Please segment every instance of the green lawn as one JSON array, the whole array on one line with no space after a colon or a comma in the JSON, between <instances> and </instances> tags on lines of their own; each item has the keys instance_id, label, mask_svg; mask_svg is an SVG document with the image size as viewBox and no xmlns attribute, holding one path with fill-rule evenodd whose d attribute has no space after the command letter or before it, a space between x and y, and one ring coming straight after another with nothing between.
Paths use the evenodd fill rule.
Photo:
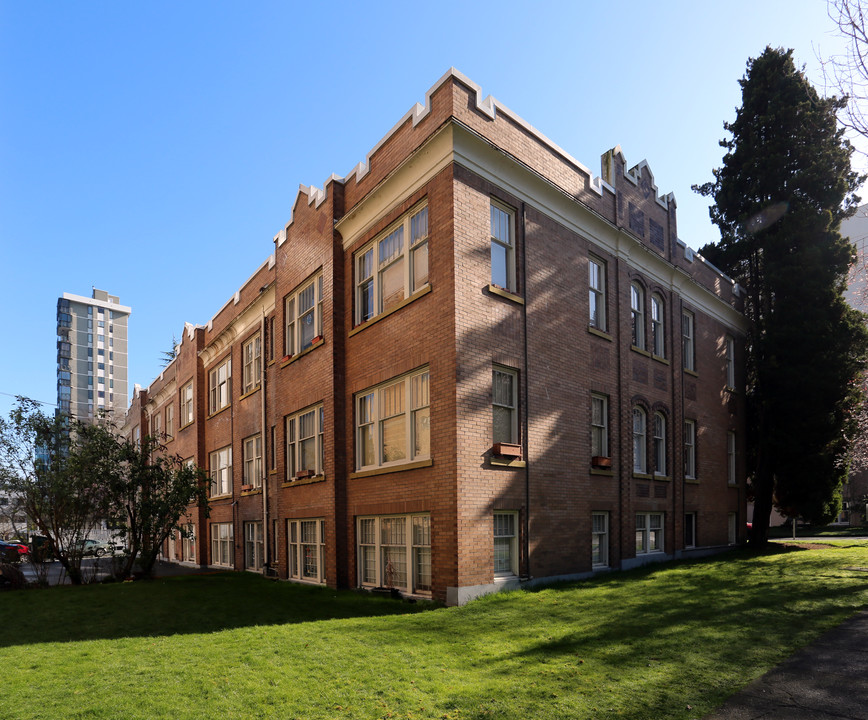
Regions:
<instances>
[{"instance_id":1,"label":"green lawn","mask_svg":"<svg viewBox=\"0 0 868 720\"><path fill-rule=\"evenodd\" d=\"M493 595L460 608L435 608L267 580L243 573L174 578L144 583L0 593L0 655L4 679L0 718L213 718L219 720L238 718L554 718L701 718L741 686L868 603L868 542L839 540L823 549L780 549L758 557L739 551L707 561L668 564L537 591Z\"/></svg>"}]
</instances>

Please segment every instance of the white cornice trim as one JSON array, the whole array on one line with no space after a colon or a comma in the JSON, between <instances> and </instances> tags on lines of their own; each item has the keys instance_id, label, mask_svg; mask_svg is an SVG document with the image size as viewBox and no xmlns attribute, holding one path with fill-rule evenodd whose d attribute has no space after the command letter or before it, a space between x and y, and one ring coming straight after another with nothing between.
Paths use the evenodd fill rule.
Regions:
<instances>
[{"instance_id":1,"label":"white cornice trim","mask_svg":"<svg viewBox=\"0 0 868 720\"><path fill-rule=\"evenodd\" d=\"M273 311L275 306L275 286L273 280L255 299L234 318L229 323L208 345L199 352L199 356L206 367L218 357L238 339L243 337L256 325L260 323L262 318Z\"/></svg>"},{"instance_id":2,"label":"white cornice trim","mask_svg":"<svg viewBox=\"0 0 868 720\"><path fill-rule=\"evenodd\" d=\"M83 304L117 311L128 315L131 314L131 307L118 304L77 295L64 292L61 298Z\"/></svg>"}]
</instances>

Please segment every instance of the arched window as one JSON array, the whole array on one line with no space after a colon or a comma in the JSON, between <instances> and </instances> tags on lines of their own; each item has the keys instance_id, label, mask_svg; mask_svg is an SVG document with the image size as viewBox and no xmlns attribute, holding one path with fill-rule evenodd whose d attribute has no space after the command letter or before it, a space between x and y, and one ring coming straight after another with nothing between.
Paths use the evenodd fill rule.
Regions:
<instances>
[{"instance_id":1,"label":"arched window","mask_svg":"<svg viewBox=\"0 0 868 720\"><path fill-rule=\"evenodd\" d=\"M632 337L632 345L641 349L645 349L644 326L644 293L642 287L633 282L630 289L631 297L631 315Z\"/></svg>"},{"instance_id":2,"label":"arched window","mask_svg":"<svg viewBox=\"0 0 868 720\"><path fill-rule=\"evenodd\" d=\"M651 302L651 333L652 353L661 358L665 357L665 342L664 307L662 299L656 295L652 295Z\"/></svg>"},{"instance_id":3,"label":"arched window","mask_svg":"<svg viewBox=\"0 0 868 720\"><path fill-rule=\"evenodd\" d=\"M635 473L645 473L647 468L646 459L646 415L644 410L639 407L634 407L632 412L633 422L633 469Z\"/></svg>"},{"instance_id":4,"label":"arched window","mask_svg":"<svg viewBox=\"0 0 868 720\"><path fill-rule=\"evenodd\" d=\"M664 476L667 474L666 454L666 417L659 412L654 414L654 474Z\"/></svg>"}]
</instances>

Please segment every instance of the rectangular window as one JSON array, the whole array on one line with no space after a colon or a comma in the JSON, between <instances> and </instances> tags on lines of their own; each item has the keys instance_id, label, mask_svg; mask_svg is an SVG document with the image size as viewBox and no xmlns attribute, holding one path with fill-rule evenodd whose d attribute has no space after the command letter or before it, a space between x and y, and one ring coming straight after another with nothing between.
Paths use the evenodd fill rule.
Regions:
<instances>
[{"instance_id":1,"label":"rectangular window","mask_svg":"<svg viewBox=\"0 0 868 720\"><path fill-rule=\"evenodd\" d=\"M357 468L362 469L422 460L430 457L430 418L429 373L427 368L356 395L356 428Z\"/></svg>"},{"instance_id":2,"label":"rectangular window","mask_svg":"<svg viewBox=\"0 0 868 720\"><path fill-rule=\"evenodd\" d=\"M684 457L684 472L685 478L692 479L696 479L696 421L689 419L685 419L684 424L684 435L683 439Z\"/></svg>"},{"instance_id":3,"label":"rectangular window","mask_svg":"<svg viewBox=\"0 0 868 720\"><path fill-rule=\"evenodd\" d=\"M301 352L312 346L314 339L322 336L322 313L323 279L321 271L285 299L285 355L292 356Z\"/></svg>"},{"instance_id":4,"label":"rectangular window","mask_svg":"<svg viewBox=\"0 0 868 720\"><path fill-rule=\"evenodd\" d=\"M270 426L269 434L268 458L269 470L276 470L277 465L276 454L276 426Z\"/></svg>"},{"instance_id":5,"label":"rectangular window","mask_svg":"<svg viewBox=\"0 0 868 720\"><path fill-rule=\"evenodd\" d=\"M210 525L211 539L211 564L230 567L234 566L234 532L232 523L213 523Z\"/></svg>"},{"instance_id":6,"label":"rectangular window","mask_svg":"<svg viewBox=\"0 0 868 720\"><path fill-rule=\"evenodd\" d=\"M286 418L286 453L287 481L291 481L297 478L310 477L323 474L324 470L324 453L323 449L324 413L323 406L319 405Z\"/></svg>"},{"instance_id":7,"label":"rectangular window","mask_svg":"<svg viewBox=\"0 0 868 720\"><path fill-rule=\"evenodd\" d=\"M428 205L407 214L354 256L356 311L356 324L360 324L398 305L415 292L427 285L429 281L428 260Z\"/></svg>"},{"instance_id":8,"label":"rectangular window","mask_svg":"<svg viewBox=\"0 0 868 720\"><path fill-rule=\"evenodd\" d=\"M274 350L275 346L274 337L274 331L275 319L273 316L266 319L266 360L269 362L274 359Z\"/></svg>"},{"instance_id":9,"label":"rectangular window","mask_svg":"<svg viewBox=\"0 0 868 720\"><path fill-rule=\"evenodd\" d=\"M232 470L231 447L228 446L209 454L210 487L210 496L214 497L228 495L232 493Z\"/></svg>"},{"instance_id":10,"label":"rectangular window","mask_svg":"<svg viewBox=\"0 0 868 720\"><path fill-rule=\"evenodd\" d=\"M684 369L691 371L695 371L695 345L694 341L695 335L695 319L694 314L688 311L684 311L682 315L682 347L683 365Z\"/></svg>"},{"instance_id":11,"label":"rectangular window","mask_svg":"<svg viewBox=\"0 0 868 720\"><path fill-rule=\"evenodd\" d=\"M662 513L637 513L636 518L636 555L662 552L664 548L664 542Z\"/></svg>"},{"instance_id":12,"label":"rectangular window","mask_svg":"<svg viewBox=\"0 0 868 720\"><path fill-rule=\"evenodd\" d=\"M630 285L631 317L631 341L633 346L641 349L645 348L644 324L645 320L644 311L644 292L642 288L635 283Z\"/></svg>"},{"instance_id":13,"label":"rectangular window","mask_svg":"<svg viewBox=\"0 0 868 720\"><path fill-rule=\"evenodd\" d=\"M492 200L490 212L491 238L491 283L496 286L512 292L516 292L515 245L515 214L513 210Z\"/></svg>"},{"instance_id":14,"label":"rectangular window","mask_svg":"<svg viewBox=\"0 0 868 720\"><path fill-rule=\"evenodd\" d=\"M175 430L174 427L174 406L170 404L165 407L165 430L167 439L171 439L174 435ZM113 386L113 380L112 382L112 388Z\"/></svg>"},{"instance_id":15,"label":"rectangular window","mask_svg":"<svg viewBox=\"0 0 868 720\"><path fill-rule=\"evenodd\" d=\"M257 435L246 438L243 442L243 485L251 485L255 488L261 487L262 483L262 450L261 435Z\"/></svg>"},{"instance_id":16,"label":"rectangular window","mask_svg":"<svg viewBox=\"0 0 868 720\"><path fill-rule=\"evenodd\" d=\"M243 345L242 351L243 363L243 381L242 394L247 394L259 386L261 375L261 338L259 334Z\"/></svg>"},{"instance_id":17,"label":"rectangular window","mask_svg":"<svg viewBox=\"0 0 868 720\"><path fill-rule=\"evenodd\" d=\"M737 543L737 513L731 511L728 515L728 542L731 546Z\"/></svg>"},{"instance_id":18,"label":"rectangular window","mask_svg":"<svg viewBox=\"0 0 868 720\"><path fill-rule=\"evenodd\" d=\"M653 438L654 456L654 474L660 476L667 476L666 435L666 420L662 413L654 413L654 434Z\"/></svg>"},{"instance_id":19,"label":"rectangular window","mask_svg":"<svg viewBox=\"0 0 868 720\"><path fill-rule=\"evenodd\" d=\"M609 457L608 446L608 397L601 395L591 394L591 456Z\"/></svg>"},{"instance_id":20,"label":"rectangular window","mask_svg":"<svg viewBox=\"0 0 868 720\"><path fill-rule=\"evenodd\" d=\"M209 416L228 406L231 401L231 359L228 358L209 373Z\"/></svg>"},{"instance_id":21,"label":"rectangular window","mask_svg":"<svg viewBox=\"0 0 868 720\"><path fill-rule=\"evenodd\" d=\"M152 436L160 440L164 439L163 438L162 431L162 412L158 412L153 415L152 421L152 429L151 427Z\"/></svg>"},{"instance_id":22,"label":"rectangular window","mask_svg":"<svg viewBox=\"0 0 868 720\"><path fill-rule=\"evenodd\" d=\"M736 462L736 437L735 432L729 431L727 434L727 479L729 485L737 485Z\"/></svg>"},{"instance_id":23,"label":"rectangular window","mask_svg":"<svg viewBox=\"0 0 868 720\"><path fill-rule=\"evenodd\" d=\"M263 559L264 551L262 525L262 521L244 522L244 547L245 569L259 571L263 568Z\"/></svg>"},{"instance_id":24,"label":"rectangular window","mask_svg":"<svg viewBox=\"0 0 868 720\"><path fill-rule=\"evenodd\" d=\"M644 474L647 468L646 461L646 415L643 409L638 407L634 407L632 413L632 419L633 427L632 431L633 447L633 469L634 473Z\"/></svg>"},{"instance_id":25,"label":"rectangular window","mask_svg":"<svg viewBox=\"0 0 868 720\"><path fill-rule=\"evenodd\" d=\"M589 294L590 326L605 331L606 327L606 266L603 261L592 257L589 261Z\"/></svg>"},{"instance_id":26,"label":"rectangular window","mask_svg":"<svg viewBox=\"0 0 868 720\"><path fill-rule=\"evenodd\" d=\"M500 366L494 366L492 373L492 407L493 443L508 443L515 444L519 443L517 398L518 394L518 374L516 370Z\"/></svg>"},{"instance_id":27,"label":"rectangular window","mask_svg":"<svg viewBox=\"0 0 868 720\"><path fill-rule=\"evenodd\" d=\"M656 295L652 295L651 302L651 328L652 352L656 357L665 358L665 332L664 305L662 299Z\"/></svg>"},{"instance_id":28,"label":"rectangular window","mask_svg":"<svg viewBox=\"0 0 868 720\"><path fill-rule=\"evenodd\" d=\"M195 526L189 523L184 526L184 531L182 537L182 560L186 562L196 562L196 549Z\"/></svg>"},{"instance_id":29,"label":"rectangular window","mask_svg":"<svg viewBox=\"0 0 868 720\"><path fill-rule=\"evenodd\" d=\"M324 520L320 519L287 520L288 556L288 574L289 578L316 583L325 583L325 555Z\"/></svg>"},{"instance_id":30,"label":"rectangular window","mask_svg":"<svg viewBox=\"0 0 868 720\"><path fill-rule=\"evenodd\" d=\"M187 426L193 422L194 418L193 391L193 383L189 382L181 391L180 399L181 413L181 421L183 426Z\"/></svg>"},{"instance_id":31,"label":"rectangular window","mask_svg":"<svg viewBox=\"0 0 868 720\"><path fill-rule=\"evenodd\" d=\"M514 576L518 574L517 512L495 512L493 517L494 539L494 577Z\"/></svg>"},{"instance_id":32,"label":"rectangular window","mask_svg":"<svg viewBox=\"0 0 868 720\"><path fill-rule=\"evenodd\" d=\"M692 548L696 546L696 512L686 512L684 518L684 548Z\"/></svg>"},{"instance_id":33,"label":"rectangular window","mask_svg":"<svg viewBox=\"0 0 868 720\"><path fill-rule=\"evenodd\" d=\"M731 389L735 389L735 348L734 337L727 335L725 339L726 365L726 378L727 388Z\"/></svg>"},{"instance_id":34,"label":"rectangular window","mask_svg":"<svg viewBox=\"0 0 868 720\"><path fill-rule=\"evenodd\" d=\"M432 584L431 567L431 546L430 515L414 515L363 517L358 519L357 532L357 545L359 582L361 586L394 588L411 593L430 593Z\"/></svg>"},{"instance_id":35,"label":"rectangular window","mask_svg":"<svg viewBox=\"0 0 868 720\"><path fill-rule=\"evenodd\" d=\"M592 512L592 563L593 567L607 567L609 563L608 559L609 537L609 512Z\"/></svg>"}]
</instances>

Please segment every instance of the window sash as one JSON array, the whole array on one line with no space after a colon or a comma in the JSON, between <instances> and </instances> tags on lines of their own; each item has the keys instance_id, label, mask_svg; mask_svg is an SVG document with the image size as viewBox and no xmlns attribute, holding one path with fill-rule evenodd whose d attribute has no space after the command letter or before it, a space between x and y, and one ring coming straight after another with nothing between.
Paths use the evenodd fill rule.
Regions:
<instances>
[{"instance_id":1,"label":"window sash","mask_svg":"<svg viewBox=\"0 0 868 720\"><path fill-rule=\"evenodd\" d=\"M682 344L683 368L694 372L695 368L694 340L695 318L693 314L685 311L682 315Z\"/></svg>"},{"instance_id":2,"label":"window sash","mask_svg":"<svg viewBox=\"0 0 868 720\"><path fill-rule=\"evenodd\" d=\"M667 474L666 452L666 419L661 413L655 413L654 418L654 459L655 463L654 474L664 476Z\"/></svg>"},{"instance_id":3,"label":"window sash","mask_svg":"<svg viewBox=\"0 0 868 720\"><path fill-rule=\"evenodd\" d=\"M591 395L591 455L595 456L608 457L608 416L607 399L605 396Z\"/></svg>"},{"instance_id":4,"label":"window sash","mask_svg":"<svg viewBox=\"0 0 868 720\"><path fill-rule=\"evenodd\" d=\"M644 349L644 317L643 294L642 290L635 285L631 285L630 289L631 299L631 337L633 346Z\"/></svg>"},{"instance_id":5,"label":"window sash","mask_svg":"<svg viewBox=\"0 0 868 720\"><path fill-rule=\"evenodd\" d=\"M256 435L244 440L243 447L243 480L245 485L252 485L256 488L262 487L262 440L261 435Z\"/></svg>"},{"instance_id":6,"label":"window sash","mask_svg":"<svg viewBox=\"0 0 868 720\"><path fill-rule=\"evenodd\" d=\"M386 586L413 593L430 593L432 584L430 515L379 516L358 518L357 526L358 579L361 586Z\"/></svg>"},{"instance_id":7,"label":"window sash","mask_svg":"<svg viewBox=\"0 0 868 720\"><path fill-rule=\"evenodd\" d=\"M211 564L234 567L234 528L232 523L212 523L210 527L211 531Z\"/></svg>"},{"instance_id":8,"label":"window sash","mask_svg":"<svg viewBox=\"0 0 868 720\"><path fill-rule=\"evenodd\" d=\"M209 466L211 483L210 486L210 495L214 497L231 494L232 490L232 470L231 447L227 446L209 454Z\"/></svg>"},{"instance_id":9,"label":"window sash","mask_svg":"<svg viewBox=\"0 0 868 720\"><path fill-rule=\"evenodd\" d=\"M734 389L735 383L734 339L730 336L726 336L725 340L726 360L726 384L729 389Z\"/></svg>"},{"instance_id":10,"label":"window sash","mask_svg":"<svg viewBox=\"0 0 868 720\"><path fill-rule=\"evenodd\" d=\"M355 255L354 264L355 276L356 324L361 324L399 305L407 298L428 284L429 280L428 249L428 205L408 212L394 224Z\"/></svg>"},{"instance_id":11,"label":"window sash","mask_svg":"<svg viewBox=\"0 0 868 720\"><path fill-rule=\"evenodd\" d=\"M517 575L517 514L513 512L495 512L493 516L493 535L494 545L493 568L495 576L508 576Z\"/></svg>"},{"instance_id":12,"label":"window sash","mask_svg":"<svg viewBox=\"0 0 868 720\"><path fill-rule=\"evenodd\" d=\"M297 473L305 471L313 471L315 476L322 475L324 471L324 410L322 404L314 407L306 409L286 418L285 424L286 434L286 451L287 481L295 481Z\"/></svg>"},{"instance_id":13,"label":"window sash","mask_svg":"<svg viewBox=\"0 0 868 720\"><path fill-rule=\"evenodd\" d=\"M193 422L194 417L193 396L193 384L189 383L182 391L181 398L181 416L185 426Z\"/></svg>"},{"instance_id":14,"label":"window sash","mask_svg":"<svg viewBox=\"0 0 868 720\"><path fill-rule=\"evenodd\" d=\"M589 310L590 316L589 321L591 326L601 330L605 330L606 324L605 281L605 262L590 257L589 262Z\"/></svg>"},{"instance_id":15,"label":"window sash","mask_svg":"<svg viewBox=\"0 0 868 720\"><path fill-rule=\"evenodd\" d=\"M503 442L515 444L519 443L517 402L518 386L518 378L517 371L501 367L495 367L492 371L492 431L494 443Z\"/></svg>"},{"instance_id":16,"label":"window sash","mask_svg":"<svg viewBox=\"0 0 868 720\"><path fill-rule=\"evenodd\" d=\"M258 335L243 346L243 386L242 390L243 394L250 392L254 389L259 386L261 375L261 337Z\"/></svg>"},{"instance_id":17,"label":"window sash","mask_svg":"<svg viewBox=\"0 0 868 720\"><path fill-rule=\"evenodd\" d=\"M639 408L633 408L633 471L639 473L645 473L646 471L646 416L644 411Z\"/></svg>"},{"instance_id":18,"label":"window sash","mask_svg":"<svg viewBox=\"0 0 868 720\"><path fill-rule=\"evenodd\" d=\"M430 413L429 372L427 368L366 391L356 396L356 469L386 466L430 457Z\"/></svg>"},{"instance_id":19,"label":"window sash","mask_svg":"<svg viewBox=\"0 0 868 720\"><path fill-rule=\"evenodd\" d=\"M231 359L228 359L209 373L209 414L213 414L229 405L231 400L231 388L230 384L231 376Z\"/></svg>"},{"instance_id":20,"label":"window sash","mask_svg":"<svg viewBox=\"0 0 868 720\"><path fill-rule=\"evenodd\" d=\"M660 552L664 551L664 540L663 517L662 513L636 513L636 555Z\"/></svg>"},{"instance_id":21,"label":"window sash","mask_svg":"<svg viewBox=\"0 0 868 720\"><path fill-rule=\"evenodd\" d=\"M592 567L604 567L608 566L608 536L609 516L609 512L592 512Z\"/></svg>"},{"instance_id":22,"label":"window sash","mask_svg":"<svg viewBox=\"0 0 868 720\"><path fill-rule=\"evenodd\" d=\"M684 473L686 478L692 479L696 478L696 423L692 420L684 420Z\"/></svg>"},{"instance_id":23,"label":"window sash","mask_svg":"<svg viewBox=\"0 0 868 720\"><path fill-rule=\"evenodd\" d=\"M323 276L321 272L302 285L285 299L285 355L291 356L304 351L313 345L314 338L322 336L323 332L322 327Z\"/></svg>"},{"instance_id":24,"label":"window sash","mask_svg":"<svg viewBox=\"0 0 868 720\"><path fill-rule=\"evenodd\" d=\"M514 231L514 212L492 201L490 208L491 240L491 283L510 291L515 291L515 254Z\"/></svg>"},{"instance_id":25,"label":"window sash","mask_svg":"<svg viewBox=\"0 0 868 720\"><path fill-rule=\"evenodd\" d=\"M323 519L300 519L298 520L289 520L287 536L289 562L288 567L288 578L320 584L325 583L325 532Z\"/></svg>"},{"instance_id":26,"label":"window sash","mask_svg":"<svg viewBox=\"0 0 868 720\"><path fill-rule=\"evenodd\" d=\"M736 437L734 432L728 430L727 435L727 478L729 486L737 484L736 461Z\"/></svg>"},{"instance_id":27,"label":"window sash","mask_svg":"<svg viewBox=\"0 0 868 720\"><path fill-rule=\"evenodd\" d=\"M263 567L264 547L262 525L262 521L244 522L244 535L245 569L260 571Z\"/></svg>"},{"instance_id":28,"label":"window sash","mask_svg":"<svg viewBox=\"0 0 868 720\"><path fill-rule=\"evenodd\" d=\"M684 548L691 548L696 546L696 512L687 512L684 517Z\"/></svg>"}]
</instances>

